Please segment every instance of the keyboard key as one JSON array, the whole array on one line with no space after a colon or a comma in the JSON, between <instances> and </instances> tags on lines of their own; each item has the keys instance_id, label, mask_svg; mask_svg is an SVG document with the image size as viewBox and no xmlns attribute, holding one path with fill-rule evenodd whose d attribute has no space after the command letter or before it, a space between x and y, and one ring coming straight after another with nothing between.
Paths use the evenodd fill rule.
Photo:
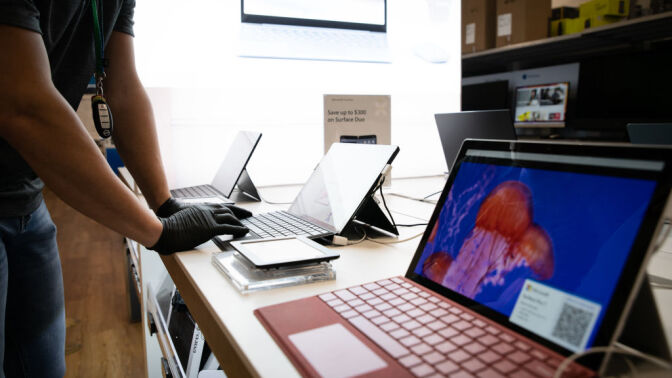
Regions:
<instances>
[{"instance_id":1,"label":"keyboard key","mask_svg":"<svg viewBox=\"0 0 672 378\"><path fill-rule=\"evenodd\" d=\"M366 304L364 304L357 307L355 307L355 311L356 310L361 313L367 312L372 310L373 308L370 306Z\"/></svg>"},{"instance_id":2,"label":"keyboard key","mask_svg":"<svg viewBox=\"0 0 672 378\"><path fill-rule=\"evenodd\" d=\"M449 309L451 307L448 303L444 302L440 302L438 303L439 307L440 307L444 309Z\"/></svg>"},{"instance_id":3,"label":"keyboard key","mask_svg":"<svg viewBox=\"0 0 672 378\"><path fill-rule=\"evenodd\" d=\"M460 316L460 317L465 320L470 321L474 319L474 316L470 314L464 313Z\"/></svg>"},{"instance_id":4,"label":"keyboard key","mask_svg":"<svg viewBox=\"0 0 672 378\"><path fill-rule=\"evenodd\" d=\"M545 361L548 357L548 355L544 353L537 349L533 349L530 353L532 356L542 361Z\"/></svg>"},{"instance_id":5,"label":"keyboard key","mask_svg":"<svg viewBox=\"0 0 672 378\"><path fill-rule=\"evenodd\" d=\"M555 369L549 366L544 363L537 360L533 360L524 365L524 367L534 374L540 376L547 377L551 377L555 374Z\"/></svg>"},{"instance_id":6,"label":"keyboard key","mask_svg":"<svg viewBox=\"0 0 672 378\"><path fill-rule=\"evenodd\" d=\"M473 338L479 338L479 337L484 335L485 333L485 331L484 331L480 328L473 327L465 332L465 334Z\"/></svg>"},{"instance_id":7,"label":"keyboard key","mask_svg":"<svg viewBox=\"0 0 672 378\"><path fill-rule=\"evenodd\" d=\"M417 355L421 356L434 350L433 349L433 348L423 343L421 343L411 347L411 351Z\"/></svg>"},{"instance_id":8,"label":"keyboard key","mask_svg":"<svg viewBox=\"0 0 672 378\"><path fill-rule=\"evenodd\" d=\"M440 352L446 354L453 351L457 349L455 345L448 341L446 341L439 344L434 347Z\"/></svg>"},{"instance_id":9,"label":"keyboard key","mask_svg":"<svg viewBox=\"0 0 672 378\"><path fill-rule=\"evenodd\" d=\"M392 320L400 324L408 321L412 319L405 314L402 314L398 316L392 318Z\"/></svg>"},{"instance_id":10,"label":"keyboard key","mask_svg":"<svg viewBox=\"0 0 672 378\"><path fill-rule=\"evenodd\" d=\"M327 303L329 306L334 307L344 304L344 302L339 299L335 298L337 299L331 300L328 302Z\"/></svg>"},{"instance_id":11,"label":"keyboard key","mask_svg":"<svg viewBox=\"0 0 672 378\"><path fill-rule=\"evenodd\" d=\"M398 309L394 308L390 308L390 309L385 310L384 309L383 314L389 317L394 317L400 315L401 313Z\"/></svg>"},{"instance_id":12,"label":"keyboard key","mask_svg":"<svg viewBox=\"0 0 672 378\"><path fill-rule=\"evenodd\" d=\"M375 297L366 301L368 302L367 303L372 306L375 306L379 304L383 303L383 301L381 298Z\"/></svg>"},{"instance_id":13,"label":"keyboard key","mask_svg":"<svg viewBox=\"0 0 672 378\"><path fill-rule=\"evenodd\" d=\"M386 301L390 301L396 298L397 298L397 296L391 293L387 293L387 294L381 296L380 298Z\"/></svg>"},{"instance_id":14,"label":"keyboard key","mask_svg":"<svg viewBox=\"0 0 672 378\"><path fill-rule=\"evenodd\" d=\"M404 303L404 304L397 306L398 309L405 312L412 310L416 307L408 303Z\"/></svg>"},{"instance_id":15,"label":"keyboard key","mask_svg":"<svg viewBox=\"0 0 672 378\"><path fill-rule=\"evenodd\" d=\"M465 346L462 348L473 355L476 355L481 353L487 349L476 341Z\"/></svg>"},{"instance_id":16,"label":"keyboard key","mask_svg":"<svg viewBox=\"0 0 672 378\"><path fill-rule=\"evenodd\" d=\"M319 296L322 300L326 302L336 299L336 295L335 297L332 293L327 293Z\"/></svg>"},{"instance_id":17,"label":"keyboard key","mask_svg":"<svg viewBox=\"0 0 672 378\"><path fill-rule=\"evenodd\" d=\"M340 313L343 312L347 311L351 309L347 304L345 304L338 306L334 307L334 310Z\"/></svg>"},{"instance_id":18,"label":"keyboard key","mask_svg":"<svg viewBox=\"0 0 672 378\"><path fill-rule=\"evenodd\" d=\"M360 298L364 300L368 300L376 297L371 293L367 292L367 293L360 295Z\"/></svg>"},{"instance_id":19,"label":"keyboard key","mask_svg":"<svg viewBox=\"0 0 672 378\"><path fill-rule=\"evenodd\" d=\"M392 281L388 279L384 279L386 280L377 281L376 283L379 285L384 287L384 286L392 284Z\"/></svg>"},{"instance_id":20,"label":"keyboard key","mask_svg":"<svg viewBox=\"0 0 672 378\"><path fill-rule=\"evenodd\" d=\"M453 342L453 343L459 346L462 346L472 342L472 339L462 334L449 339Z\"/></svg>"},{"instance_id":21,"label":"keyboard key","mask_svg":"<svg viewBox=\"0 0 672 378\"><path fill-rule=\"evenodd\" d=\"M401 284L402 284L406 282L402 279L398 277L393 277L395 278L391 278L391 282L392 281L396 283Z\"/></svg>"},{"instance_id":22,"label":"keyboard key","mask_svg":"<svg viewBox=\"0 0 672 378\"><path fill-rule=\"evenodd\" d=\"M431 353L427 354L422 357L426 362L432 365L435 365L445 359L444 355L435 351Z\"/></svg>"},{"instance_id":23,"label":"keyboard key","mask_svg":"<svg viewBox=\"0 0 672 378\"><path fill-rule=\"evenodd\" d=\"M368 290L360 286L356 286L356 287L349 288L348 290L357 295L361 295L369 292L368 291Z\"/></svg>"},{"instance_id":24,"label":"keyboard key","mask_svg":"<svg viewBox=\"0 0 672 378\"><path fill-rule=\"evenodd\" d=\"M399 358L409 353L407 349L394 339L379 329L372 323L362 316L358 316L350 319L349 320L353 325L388 353L394 358Z\"/></svg>"},{"instance_id":25,"label":"keyboard key","mask_svg":"<svg viewBox=\"0 0 672 378\"><path fill-rule=\"evenodd\" d=\"M347 319L352 317L360 315L359 314L359 313L353 310L349 310L351 311L348 311L341 313L341 317L342 316Z\"/></svg>"},{"instance_id":26,"label":"keyboard key","mask_svg":"<svg viewBox=\"0 0 672 378\"><path fill-rule=\"evenodd\" d=\"M463 363L462 364L461 366L466 369L472 373L476 373L480 370L485 369L486 365L482 363L482 362L475 358L472 359Z\"/></svg>"},{"instance_id":27,"label":"keyboard key","mask_svg":"<svg viewBox=\"0 0 672 378\"><path fill-rule=\"evenodd\" d=\"M426 292L422 291L418 293L418 295L424 298L426 298L430 297L430 294Z\"/></svg>"},{"instance_id":28,"label":"keyboard key","mask_svg":"<svg viewBox=\"0 0 672 378\"><path fill-rule=\"evenodd\" d=\"M402 344L408 347L418 344L421 342L418 338L412 335L408 336L399 340L401 343Z\"/></svg>"},{"instance_id":29,"label":"keyboard key","mask_svg":"<svg viewBox=\"0 0 672 378\"><path fill-rule=\"evenodd\" d=\"M438 297L431 296L427 298L428 300L429 301L435 304L441 301L439 300L441 299L436 298Z\"/></svg>"},{"instance_id":30,"label":"keyboard key","mask_svg":"<svg viewBox=\"0 0 672 378\"><path fill-rule=\"evenodd\" d=\"M380 304L375 306L375 308L379 311L385 311L393 308L392 307L392 306L387 303L382 303Z\"/></svg>"},{"instance_id":31,"label":"keyboard key","mask_svg":"<svg viewBox=\"0 0 672 378\"><path fill-rule=\"evenodd\" d=\"M417 308L414 308L406 312L407 315L413 318L416 318L426 314L425 313L425 312Z\"/></svg>"},{"instance_id":32,"label":"keyboard key","mask_svg":"<svg viewBox=\"0 0 672 378\"><path fill-rule=\"evenodd\" d=\"M391 305L396 306L401 306L405 304L407 304L404 300L400 298L397 298L390 301L389 302Z\"/></svg>"},{"instance_id":33,"label":"keyboard key","mask_svg":"<svg viewBox=\"0 0 672 378\"><path fill-rule=\"evenodd\" d=\"M509 353L515 349L510 345L506 343L500 343L491 348L493 350L500 354L504 355Z\"/></svg>"},{"instance_id":34,"label":"keyboard key","mask_svg":"<svg viewBox=\"0 0 672 378\"><path fill-rule=\"evenodd\" d=\"M505 378L505 376L490 368L487 369L482 371L478 374L480 378Z\"/></svg>"},{"instance_id":35,"label":"keyboard key","mask_svg":"<svg viewBox=\"0 0 672 378\"><path fill-rule=\"evenodd\" d=\"M399 328L399 325L391 321L381 325L380 328L387 332L389 332Z\"/></svg>"},{"instance_id":36,"label":"keyboard key","mask_svg":"<svg viewBox=\"0 0 672 378\"><path fill-rule=\"evenodd\" d=\"M387 290L392 291L402 288L401 287L399 284L395 283L393 284L384 286Z\"/></svg>"},{"instance_id":37,"label":"keyboard key","mask_svg":"<svg viewBox=\"0 0 672 378\"><path fill-rule=\"evenodd\" d=\"M477 357L487 364L491 364L496 361L498 361L503 358L503 357L496 353L489 350L479 354Z\"/></svg>"},{"instance_id":38,"label":"keyboard key","mask_svg":"<svg viewBox=\"0 0 672 378\"><path fill-rule=\"evenodd\" d=\"M523 351L527 352L528 351L531 349L530 345L521 341L518 341L514 343L514 346L520 350Z\"/></svg>"},{"instance_id":39,"label":"keyboard key","mask_svg":"<svg viewBox=\"0 0 672 378\"><path fill-rule=\"evenodd\" d=\"M407 368L410 368L421 363L422 361L419 357L411 354L411 355L406 356L398 360L401 365Z\"/></svg>"},{"instance_id":40,"label":"keyboard key","mask_svg":"<svg viewBox=\"0 0 672 378\"><path fill-rule=\"evenodd\" d=\"M436 365L436 369L440 372L444 374L448 374L452 372L454 372L459 369L459 366L454 363L451 361L446 361Z\"/></svg>"},{"instance_id":41,"label":"keyboard key","mask_svg":"<svg viewBox=\"0 0 672 378\"><path fill-rule=\"evenodd\" d=\"M460 319L456 316L452 314L450 314L440 318L440 320L447 324L450 324L455 322L459 320Z\"/></svg>"},{"instance_id":42,"label":"keyboard key","mask_svg":"<svg viewBox=\"0 0 672 378\"><path fill-rule=\"evenodd\" d=\"M514 351L516 352L507 355L508 358L512 361L518 364L522 364L530 360L531 356L526 353L519 351Z\"/></svg>"},{"instance_id":43,"label":"keyboard key","mask_svg":"<svg viewBox=\"0 0 672 378\"><path fill-rule=\"evenodd\" d=\"M418 298L417 294L416 294L412 292L410 293L408 293L401 296L404 300L410 300Z\"/></svg>"},{"instance_id":44,"label":"keyboard key","mask_svg":"<svg viewBox=\"0 0 672 378\"><path fill-rule=\"evenodd\" d=\"M410 288L413 286L410 283L404 282L400 284L402 285L401 286L405 288Z\"/></svg>"},{"instance_id":45,"label":"keyboard key","mask_svg":"<svg viewBox=\"0 0 672 378\"><path fill-rule=\"evenodd\" d=\"M458 363L459 363L468 359L472 356L463 351L458 349L458 350L448 354L448 357L454 361Z\"/></svg>"},{"instance_id":46,"label":"keyboard key","mask_svg":"<svg viewBox=\"0 0 672 378\"><path fill-rule=\"evenodd\" d=\"M500 334L499 337L503 340L508 343L513 343L515 340L516 339L512 336L508 334L504 333Z\"/></svg>"},{"instance_id":47,"label":"keyboard key","mask_svg":"<svg viewBox=\"0 0 672 378\"><path fill-rule=\"evenodd\" d=\"M493 365L494 368L500 372L504 374L508 374L515 370L518 367L511 362L507 360L501 360Z\"/></svg>"},{"instance_id":48,"label":"keyboard key","mask_svg":"<svg viewBox=\"0 0 672 378\"><path fill-rule=\"evenodd\" d=\"M398 289L393 291L394 294L398 296L400 296L409 293L409 290L405 288L400 288Z\"/></svg>"},{"instance_id":49,"label":"keyboard key","mask_svg":"<svg viewBox=\"0 0 672 378\"><path fill-rule=\"evenodd\" d=\"M434 316L438 318L439 317L441 317L447 314L447 311L441 308L437 308L437 309L430 311L429 313Z\"/></svg>"},{"instance_id":50,"label":"keyboard key","mask_svg":"<svg viewBox=\"0 0 672 378\"><path fill-rule=\"evenodd\" d=\"M368 290L375 290L380 288L380 286L378 284L374 283L368 283L370 284L366 284L362 286Z\"/></svg>"},{"instance_id":51,"label":"keyboard key","mask_svg":"<svg viewBox=\"0 0 672 378\"><path fill-rule=\"evenodd\" d=\"M510 374L510 377L513 378L536 378L536 377L525 370L518 370Z\"/></svg>"},{"instance_id":52,"label":"keyboard key","mask_svg":"<svg viewBox=\"0 0 672 378\"><path fill-rule=\"evenodd\" d=\"M381 317L381 313L375 310L371 310L362 314L363 315L367 318L372 320L371 321L375 324L382 324L382 322L377 322L372 319L376 318ZM385 322L390 320L385 317Z\"/></svg>"},{"instance_id":53,"label":"keyboard key","mask_svg":"<svg viewBox=\"0 0 672 378\"><path fill-rule=\"evenodd\" d=\"M440 330L446 327L446 324L440 321L441 320L437 320L426 325L432 330L436 331Z\"/></svg>"},{"instance_id":54,"label":"keyboard key","mask_svg":"<svg viewBox=\"0 0 672 378\"><path fill-rule=\"evenodd\" d=\"M419 293L421 290L419 288L415 287L413 287L409 288L410 291L414 293Z\"/></svg>"},{"instance_id":55,"label":"keyboard key","mask_svg":"<svg viewBox=\"0 0 672 378\"><path fill-rule=\"evenodd\" d=\"M434 368L426 364L422 364L415 367L411 368L411 371L415 376L420 377L425 377L435 372Z\"/></svg>"},{"instance_id":56,"label":"keyboard key","mask_svg":"<svg viewBox=\"0 0 672 378\"><path fill-rule=\"evenodd\" d=\"M361 305L365 302L360 299L355 299L347 302L351 307L356 307Z\"/></svg>"},{"instance_id":57,"label":"keyboard key","mask_svg":"<svg viewBox=\"0 0 672 378\"><path fill-rule=\"evenodd\" d=\"M433 346L445 341L446 340L437 334L431 334L431 335L424 337L423 340L426 343Z\"/></svg>"},{"instance_id":58,"label":"keyboard key","mask_svg":"<svg viewBox=\"0 0 672 378\"><path fill-rule=\"evenodd\" d=\"M499 342L499 339L489 334L479 338L479 342L486 346L491 346Z\"/></svg>"},{"instance_id":59,"label":"keyboard key","mask_svg":"<svg viewBox=\"0 0 672 378\"><path fill-rule=\"evenodd\" d=\"M346 301L346 302L351 300L356 299L356 296L348 291L346 290L337 290L339 291L335 291L334 294L344 301Z\"/></svg>"},{"instance_id":60,"label":"keyboard key","mask_svg":"<svg viewBox=\"0 0 672 378\"><path fill-rule=\"evenodd\" d=\"M471 374L464 370L462 370L450 375L450 378L472 378L475 376Z\"/></svg>"},{"instance_id":61,"label":"keyboard key","mask_svg":"<svg viewBox=\"0 0 672 378\"><path fill-rule=\"evenodd\" d=\"M437 308L437 307L438 306L433 303L426 303L418 307L424 311L428 312Z\"/></svg>"},{"instance_id":62,"label":"keyboard key","mask_svg":"<svg viewBox=\"0 0 672 378\"><path fill-rule=\"evenodd\" d=\"M452 328L445 328L437 332L440 334L440 335L448 339L450 339L459 333L458 331Z\"/></svg>"},{"instance_id":63,"label":"keyboard key","mask_svg":"<svg viewBox=\"0 0 672 378\"><path fill-rule=\"evenodd\" d=\"M426 336L432 334L432 331L429 329L425 327L421 327L416 329L412 331L412 333L421 338Z\"/></svg>"},{"instance_id":64,"label":"keyboard key","mask_svg":"<svg viewBox=\"0 0 672 378\"><path fill-rule=\"evenodd\" d=\"M483 321L479 319L477 319L472 322L472 323L478 327L482 328L486 326L487 324Z\"/></svg>"},{"instance_id":65,"label":"keyboard key","mask_svg":"<svg viewBox=\"0 0 672 378\"><path fill-rule=\"evenodd\" d=\"M417 322L418 321L421 323L426 324L432 322L436 320L436 318L430 315L426 314L417 318Z\"/></svg>"},{"instance_id":66,"label":"keyboard key","mask_svg":"<svg viewBox=\"0 0 672 378\"><path fill-rule=\"evenodd\" d=\"M410 334L407 330L400 328L390 332L390 335L395 338L398 339L406 337L410 335Z\"/></svg>"},{"instance_id":67,"label":"keyboard key","mask_svg":"<svg viewBox=\"0 0 672 378\"><path fill-rule=\"evenodd\" d=\"M452 324L452 327L457 329L461 331L464 331L472 327L471 323L470 323L466 321L459 321L459 322Z\"/></svg>"},{"instance_id":68,"label":"keyboard key","mask_svg":"<svg viewBox=\"0 0 672 378\"><path fill-rule=\"evenodd\" d=\"M409 301L409 302L417 306L423 304L423 303L427 303L427 300L423 298L416 298Z\"/></svg>"},{"instance_id":69,"label":"keyboard key","mask_svg":"<svg viewBox=\"0 0 672 378\"><path fill-rule=\"evenodd\" d=\"M421 326L421 324L414 320L411 320L400 325L402 326L402 327L410 331Z\"/></svg>"},{"instance_id":70,"label":"keyboard key","mask_svg":"<svg viewBox=\"0 0 672 378\"><path fill-rule=\"evenodd\" d=\"M389 292L386 289L382 288L381 288L373 291L372 293L378 296L381 296L386 294Z\"/></svg>"},{"instance_id":71,"label":"keyboard key","mask_svg":"<svg viewBox=\"0 0 672 378\"><path fill-rule=\"evenodd\" d=\"M454 314L458 315L462 313L462 310L456 307L451 307L449 311L453 313Z\"/></svg>"}]
</instances>

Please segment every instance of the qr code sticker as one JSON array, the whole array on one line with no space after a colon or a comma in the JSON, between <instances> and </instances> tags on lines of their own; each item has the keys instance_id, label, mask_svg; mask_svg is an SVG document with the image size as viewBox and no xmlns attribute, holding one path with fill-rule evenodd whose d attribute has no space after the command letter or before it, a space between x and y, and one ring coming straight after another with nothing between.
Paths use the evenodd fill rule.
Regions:
<instances>
[{"instance_id":1,"label":"qr code sticker","mask_svg":"<svg viewBox=\"0 0 672 378\"><path fill-rule=\"evenodd\" d=\"M570 344L578 348L580 347L586 333L593 317L593 313L578 307L565 303L563 306L560 316L552 332L553 336Z\"/></svg>"}]
</instances>

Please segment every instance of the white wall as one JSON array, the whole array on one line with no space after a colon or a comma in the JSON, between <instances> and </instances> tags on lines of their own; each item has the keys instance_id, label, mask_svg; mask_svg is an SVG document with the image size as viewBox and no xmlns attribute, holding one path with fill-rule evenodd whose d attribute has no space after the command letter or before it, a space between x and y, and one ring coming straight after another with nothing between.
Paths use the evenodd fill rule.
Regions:
<instances>
[{"instance_id":1,"label":"white wall","mask_svg":"<svg viewBox=\"0 0 672 378\"><path fill-rule=\"evenodd\" d=\"M323 94L390 94L392 98L392 143L400 145L401 151L394 164L394 176L416 176L443 172L445 165L433 116L437 112L459 111L460 71L460 0L388 0L388 36L394 59L392 64L383 64L240 58L236 54L240 21L240 2L236 0L201 0L197 1L148 0L137 3L135 31L136 59L140 75L153 100L159 124L162 148L171 186L210 182L235 132L240 129L260 130L264 135L249 167L254 181L260 185L304 182L323 153ZM443 49L448 57L448 64L431 64L414 54L415 47L428 43Z\"/></svg>"}]
</instances>

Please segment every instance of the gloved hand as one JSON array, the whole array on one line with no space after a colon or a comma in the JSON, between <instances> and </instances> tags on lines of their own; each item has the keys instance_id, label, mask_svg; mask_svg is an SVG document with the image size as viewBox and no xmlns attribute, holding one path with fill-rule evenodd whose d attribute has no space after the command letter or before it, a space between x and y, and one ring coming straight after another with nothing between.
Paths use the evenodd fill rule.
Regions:
<instances>
[{"instance_id":1,"label":"gloved hand","mask_svg":"<svg viewBox=\"0 0 672 378\"><path fill-rule=\"evenodd\" d=\"M225 208L213 210L198 206L192 206L175 213L166 218L159 218L163 226L163 230L156 244L149 248L163 255L167 255L175 252L193 249L194 247L207 241L218 235L225 234L231 234L235 237L239 237L245 235L249 230L244 226L240 222L229 210Z\"/></svg>"},{"instance_id":2,"label":"gloved hand","mask_svg":"<svg viewBox=\"0 0 672 378\"><path fill-rule=\"evenodd\" d=\"M183 202L178 199L171 197L163 203L155 212L158 217L166 218L182 210L192 207L201 207L212 210L227 209L238 219L244 219L253 215L251 212L245 209L233 205L209 203L202 203L196 204Z\"/></svg>"}]
</instances>

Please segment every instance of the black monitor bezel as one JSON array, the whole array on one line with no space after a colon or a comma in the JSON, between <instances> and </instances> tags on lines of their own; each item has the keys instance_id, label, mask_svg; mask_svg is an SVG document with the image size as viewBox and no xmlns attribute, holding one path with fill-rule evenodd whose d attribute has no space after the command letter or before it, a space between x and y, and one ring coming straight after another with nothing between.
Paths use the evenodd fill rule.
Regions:
<instances>
[{"instance_id":1,"label":"black monitor bezel","mask_svg":"<svg viewBox=\"0 0 672 378\"><path fill-rule=\"evenodd\" d=\"M549 124L566 123L567 121L568 103L569 105L570 82L559 82L543 84L539 84L520 86L516 87L514 93L514 105L512 114L514 120L514 124L521 126L535 124ZM564 83L567 87L567 92L564 99L564 119L560 121L556 120L523 121L517 121L516 116L518 106L517 102L518 92L523 89L554 86L555 85L559 85Z\"/></svg>"},{"instance_id":2,"label":"black monitor bezel","mask_svg":"<svg viewBox=\"0 0 672 378\"><path fill-rule=\"evenodd\" d=\"M244 4L245 0L241 0L241 6L240 10L241 14L241 22L246 23L262 23L288 25L299 26L317 27L345 29L379 32L387 32L387 0L384 0L384 24L382 25L358 23L334 21L330 21L311 19L284 17L269 16L250 14L244 13Z\"/></svg>"},{"instance_id":3,"label":"black monitor bezel","mask_svg":"<svg viewBox=\"0 0 672 378\"><path fill-rule=\"evenodd\" d=\"M662 147L634 146L622 144L614 145L600 144L562 143L482 140L467 139L463 144L455 164L455 168L451 172L405 276L409 279L434 291L468 308L565 356L569 356L574 353L511 322L502 314L473 300L456 293L414 272L435 223L440 213L467 151L471 149L494 150L509 152L549 153L567 155L658 161L664 162L663 170L656 173L600 167L601 172L617 176L654 178L657 182L648 207L634 241L620 277L593 342L593 346L608 345L621 319L622 311L633 288L638 287L643 263L661 220L672 185L672 148ZM567 166L565 170L575 172L583 170L595 173L596 167L587 167ZM589 367L597 368L602 358L589 361ZM524 167L535 167L533 163L525 162Z\"/></svg>"}]
</instances>

